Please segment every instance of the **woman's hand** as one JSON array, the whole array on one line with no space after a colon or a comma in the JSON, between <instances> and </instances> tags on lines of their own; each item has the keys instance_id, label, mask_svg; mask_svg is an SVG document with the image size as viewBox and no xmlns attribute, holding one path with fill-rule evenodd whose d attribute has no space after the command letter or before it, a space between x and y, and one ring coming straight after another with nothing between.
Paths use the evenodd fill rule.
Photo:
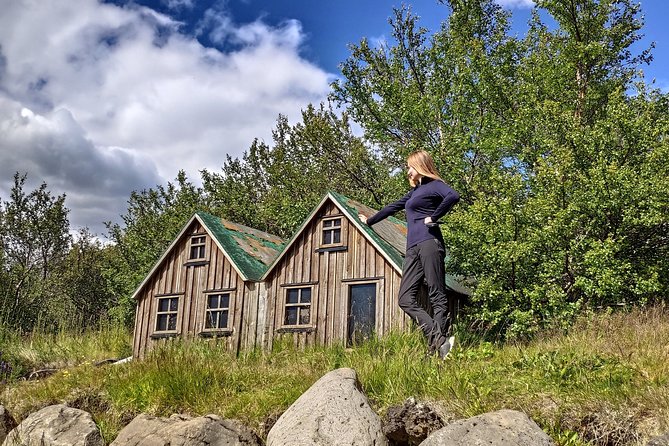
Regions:
<instances>
[{"instance_id":1,"label":"woman's hand","mask_svg":"<svg viewBox=\"0 0 669 446\"><path fill-rule=\"evenodd\" d=\"M367 224L367 217L364 215L363 214L359 214L358 216L362 223Z\"/></svg>"},{"instance_id":2,"label":"woman's hand","mask_svg":"<svg viewBox=\"0 0 669 446\"><path fill-rule=\"evenodd\" d=\"M428 216L429 217L426 217L424 221L425 225L429 225L428 226L432 224L433 222L432 218Z\"/></svg>"}]
</instances>

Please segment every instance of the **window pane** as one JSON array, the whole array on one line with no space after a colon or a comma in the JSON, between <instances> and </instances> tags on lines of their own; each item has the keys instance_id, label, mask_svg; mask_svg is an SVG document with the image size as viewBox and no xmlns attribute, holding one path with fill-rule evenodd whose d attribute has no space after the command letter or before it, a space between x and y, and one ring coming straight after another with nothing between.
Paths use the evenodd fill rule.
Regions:
<instances>
[{"instance_id":1,"label":"window pane","mask_svg":"<svg viewBox=\"0 0 669 446\"><path fill-rule=\"evenodd\" d=\"M219 313L218 328L222 329L228 327L228 311L221 311Z\"/></svg>"},{"instance_id":2,"label":"window pane","mask_svg":"<svg viewBox=\"0 0 669 446\"><path fill-rule=\"evenodd\" d=\"M219 308L225 308L225 309L229 308L229 304L230 296L229 294L224 294L219 297L221 297L220 304Z\"/></svg>"},{"instance_id":3,"label":"window pane","mask_svg":"<svg viewBox=\"0 0 669 446\"><path fill-rule=\"evenodd\" d=\"M291 303L298 303L298 301L299 289L288 289L287 292L287 298L286 302L290 304Z\"/></svg>"},{"instance_id":4,"label":"window pane","mask_svg":"<svg viewBox=\"0 0 669 446\"><path fill-rule=\"evenodd\" d=\"M332 224L332 226L339 227L341 226L341 219L333 219L335 220L331 220Z\"/></svg>"},{"instance_id":5,"label":"window pane","mask_svg":"<svg viewBox=\"0 0 669 446\"><path fill-rule=\"evenodd\" d=\"M310 303L311 301L311 288L305 288L301 290L301 297L300 302L303 303Z\"/></svg>"},{"instance_id":6,"label":"window pane","mask_svg":"<svg viewBox=\"0 0 669 446\"><path fill-rule=\"evenodd\" d=\"M167 315L158 315L157 319L156 330L157 331L165 331L167 328Z\"/></svg>"},{"instance_id":7,"label":"window pane","mask_svg":"<svg viewBox=\"0 0 669 446\"><path fill-rule=\"evenodd\" d=\"M169 299L159 299L158 307L158 311L161 312L165 312L169 310Z\"/></svg>"},{"instance_id":8,"label":"window pane","mask_svg":"<svg viewBox=\"0 0 669 446\"><path fill-rule=\"evenodd\" d=\"M170 311L177 311L178 309L178 298L171 298L170 300L169 298L170 307Z\"/></svg>"},{"instance_id":9,"label":"window pane","mask_svg":"<svg viewBox=\"0 0 669 446\"><path fill-rule=\"evenodd\" d=\"M324 228L328 228L332 226L333 222L332 220L327 220L323 222L323 226Z\"/></svg>"},{"instance_id":10,"label":"window pane","mask_svg":"<svg viewBox=\"0 0 669 446\"><path fill-rule=\"evenodd\" d=\"M194 246L192 248L191 246L190 252L189 259L194 259L198 258L198 247Z\"/></svg>"},{"instance_id":11,"label":"window pane","mask_svg":"<svg viewBox=\"0 0 669 446\"><path fill-rule=\"evenodd\" d=\"M331 244L332 242L332 231L330 230L325 230L323 233L323 243L324 245Z\"/></svg>"},{"instance_id":12,"label":"window pane","mask_svg":"<svg viewBox=\"0 0 669 446\"><path fill-rule=\"evenodd\" d=\"M207 308L210 309L214 309L219 308L219 295L209 295L208 298Z\"/></svg>"},{"instance_id":13,"label":"window pane","mask_svg":"<svg viewBox=\"0 0 669 446\"><path fill-rule=\"evenodd\" d=\"M168 316L168 330L176 330L176 325L177 319L176 315L171 314L169 315Z\"/></svg>"},{"instance_id":14,"label":"window pane","mask_svg":"<svg viewBox=\"0 0 669 446\"><path fill-rule=\"evenodd\" d=\"M217 313L215 311L207 312L207 313L205 325L205 329L210 329L216 327L216 319Z\"/></svg>"},{"instance_id":15,"label":"window pane","mask_svg":"<svg viewBox=\"0 0 669 446\"><path fill-rule=\"evenodd\" d=\"M341 241L341 229L335 229L332 231L333 235L333 243L340 243Z\"/></svg>"},{"instance_id":16,"label":"window pane","mask_svg":"<svg viewBox=\"0 0 669 446\"><path fill-rule=\"evenodd\" d=\"M297 323L298 307L286 307L286 311L284 324L287 325L296 325Z\"/></svg>"},{"instance_id":17,"label":"window pane","mask_svg":"<svg viewBox=\"0 0 669 446\"><path fill-rule=\"evenodd\" d=\"M300 324L309 324L310 320L310 306L303 306L298 308L300 308Z\"/></svg>"}]
</instances>

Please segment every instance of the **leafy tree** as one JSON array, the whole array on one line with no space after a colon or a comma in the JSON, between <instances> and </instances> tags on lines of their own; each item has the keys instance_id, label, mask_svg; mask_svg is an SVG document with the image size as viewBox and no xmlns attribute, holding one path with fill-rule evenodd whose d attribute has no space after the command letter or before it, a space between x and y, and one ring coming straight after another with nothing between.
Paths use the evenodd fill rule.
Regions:
<instances>
[{"instance_id":1,"label":"leafy tree","mask_svg":"<svg viewBox=\"0 0 669 446\"><path fill-rule=\"evenodd\" d=\"M492 2L465 2L453 2L448 24L428 39L428 30L418 26L418 19L408 8L396 9L390 21L394 45L388 42L372 49L366 40L351 47L351 55L342 65L343 80L334 83L332 97L339 105L346 106L352 117L362 125L366 137L378 146L384 158L393 161L396 167L403 168L407 155L418 148L432 152L445 179L461 193L465 201L472 202L479 188L488 186L482 179L492 169L498 168L504 156L504 146L499 145L505 123L511 119L509 112L518 48L517 42L506 35L509 26L508 13Z\"/></svg>"},{"instance_id":2,"label":"leafy tree","mask_svg":"<svg viewBox=\"0 0 669 446\"><path fill-rule=\"evenodd\" d=\"M509 14L491 0L444 0L446 22L431 35L408 8L396 9L390 21L393 39L374 48L365 40L351 47L351 55L342 65L343 79L334 83L331 98L343 111L332 106L308 107L296 125L280 115L270 144L256 140L240 160L228 157L220 173L202 171L202 189L196 188L181 175L176 185L132 194L123 227L109 225L115 245L108 253L119 260L113 287L118 297L130 292L195 209L207 209L217 215L288 238L329 188L334 189L377 208L401 195L408 187L402 171L407 153L422 147L433 154L446 181L460 191L463 199L442 227L452 253L451 270L471 279L475 291L469 316L487 329L502 330L508 335L528 335L545 323L565 323L584 306L597 307L627 302L640 303L665 296L669 287L668 229L669 156L667 142L669 97L645 84L637 72L640 64L651 62L650 51L632 54L642 28L638 5L629 0L538 0L526 38L520 39L509 36ZM351 129L353 120L363 128L364 138L356 136ZM548 16L558 25L549 27L541 18Z\"/></svg>"},{"instance_id":3,"label":"leafy tree","mask_svg":"<svg viewBox=\"0 0 669 446\"><path fill-rule=\"evenodd\" d=\"M445 178L463 194L463 202L447 220L444 231L453 253L452 270L476 280L472 317L490 328L504 329L509 335L530 333L542 323L567 320L584 305L597 306L628 302L642 302L667 294L667 260L653 253L667 251L667 163L658 159L667 155L667 97L647 87L637 75L639 64L650 62L649 50L634 56L630 46L640 38L639 6L627 0L538 1L527 37L521 40L508 36L508 14L490 0L454 0L441 2L452 10L447 22L430 37L407 9L397 10L391 22L395 44L372 49L364 39L341 68L345 78L333 84L333 98L348 109L386 158L399 164L409 151L423 147L433 153ZM540 11L553 18L558 26L552 29L542 22Z\"/></svg>"},{"instance_id":4,"label":"leafy tree","mask_svg":"<svg viewBox=\"0 0 669 446\"><path fill-rule=\"evenodd\" d=\"M203 186L211 206L219 215L265 231L286 237L291 236L329 189L335 190L363 201L379 204L387 201L387 192L395 180L391 175L393 168L378 157L352 131L347 113L339 115L330 107L322 105L318 108L310 106L303 111L301 122L291 125L285 116L279 116L273 135L273 147L257 140L241 159L228 158L220 174L203 172Z\"/></svg>"},{"instance_id":5,"label":"leafy tree","mask_svg":"<svg viewBox=\"0 0 669 446\"><path fill-rule=\"evenodd\" d=\"M63 313L74 324L74 328L83 328L93 326L98 322L109 317L111 308L118 304L118 299L110 289L109 274L111 267L109 252L96 237L85 228L80 230L74 239L67 254L60 264L57 273L59 285L66 304Z\"/></svg>"},{"instance_id":6,"label":"leafy tree","mask_svg":"<svg viewBox=\"0 0 669 446\"><path fill-rule=\"evenodd\" d=\"M45 182L29 194L23 190L27 176L16 173L14 177L14 185L11 190L9 200L3 202L0 214L0 244L3 264L2 311L2 319L7 325L26 330L32 329L42 316L46 325L52 325L55 321L49 319L50 303L56 299L55 291L51 284L51 274L66 255L70 240L69 232L68 209L64 206L65 194L57 197L52 196Z\"/></svg>"},{"instance_id":7,"label":"leafy tree","mask_svg":"<svg viewBox=\"0 0 669 446\"><path fill-rule=\"evenodd\" d=\"M133 291L194 212L198 210L208 210L202 190L190 182L184 172L180 170L174 182L168 182L167 186L159 185L155 188L131 193L126 214L122 216L123 224L107 222L108 235L114 246L105 251L109 258L109 264L103 272L115 300L119 304L112 311L115 316L131 325L134 314L134 302L129 301Z\"/></svg>"}]
</instances>

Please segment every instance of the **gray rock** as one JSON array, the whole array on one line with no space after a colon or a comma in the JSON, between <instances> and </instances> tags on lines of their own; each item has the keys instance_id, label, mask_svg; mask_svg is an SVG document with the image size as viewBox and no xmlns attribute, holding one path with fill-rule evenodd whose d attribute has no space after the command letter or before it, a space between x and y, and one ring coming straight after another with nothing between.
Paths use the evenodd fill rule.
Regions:
<instances>
[{"instance_id":1,"label":"gray rock","mask_svg":"<svg viewBox=\"0 0 669 446\"><path fill-rule=\"evenodd\" d=\"M267 446L298 445L356 445L360 446L367 445L385 446L389 443L383 434L381 420L371 407L365 395L361 392L355 371L346 367L330 372L322 377L290 406L277 421L270 431L267 440Z\"/></svg>"},{"instance_id":2,"label":"gray rock","mask_svg":"<svg viewBox=\"0 0 669 446\"><path fill-rule=\"evenodd\" d=\"M4 441L2 446L105 446L99 430L90 414L81 410L68 407L61 404L46 407L30 415L19 424L16 428L12 430Z\"/></svg>"},{"instance_id":3,"label":"gray rock","mask_svg":"<svg viewBox=\"0 0 669 446\"><path fill-rule=\"evenodd\" d=\"M173 415L169 418L153 417L142 413L123 429L110 446L234 446L243 445L254 446L261 445L258 437L249 429L237 421L224 419L214 415L209 415L194 418L183 415Z\"/></svg>"},{"instance_id":4,"label":"gray rock","mask_svg":"<svg viewBox=\"0 0 669 446\"><path fill-rule=\"evenodd\" d=\"M409 398L400 406L393 406L389 408L384 418L383 431L390 443L396 446L412 446L420 444L429 434L442 428L445 423L444 417L429 404L425 403L416 402L414 398Z\"/></svg>"},{"instance_id":5,"label":"gray rock","mask_svg":"<svg viewBox=\"0 0 669 446\"><path fill-rule=\"evenodd\" d=\"M4 440L11 430L15 428L17 424L13 417L7 412L4 406L0 405L0 442L4 441Z\"/></svg>"},{"instance_id":6,"label":"gray rock","mask_svg":"<svg viewBox=\"0 0 669 446\"><path fill-rule=\"evenodd\" d=\"M500 410L451 423L433 434L419 445L424 446L454 446L458 445L479 446L554 446L555 444L549 436L540 429L538 425L522 412L507 410Z\"/></svg>"},{"instance_id":7,"label":"gray rock","mask_svg":"<svg viewBox=\"0 0 669 446\"><path fill-rule=\"evenodd\" d=\"M647 446L669 446L669 433L660 436L658 436L651 438L647 444Z\"/></svg>"}]
</instances>

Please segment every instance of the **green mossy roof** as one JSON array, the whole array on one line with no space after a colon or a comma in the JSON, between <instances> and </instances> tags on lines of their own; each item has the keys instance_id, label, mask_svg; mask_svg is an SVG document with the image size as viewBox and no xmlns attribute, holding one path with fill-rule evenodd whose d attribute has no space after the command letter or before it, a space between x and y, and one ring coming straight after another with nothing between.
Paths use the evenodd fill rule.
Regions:
<instances>
[{"instance_id":1,"label":"green mossy roof","mask_svg":"<svg viewBox=\"0 0 669 446\"><path fill-rule=\"evenodd\" d=\"M238 269L248 280L259 280L272 262L285 246L285 242L279 237L242 225L225 220L202 211L198 211L197 215L208 230Z\"/></svg>"}]
</instances>

